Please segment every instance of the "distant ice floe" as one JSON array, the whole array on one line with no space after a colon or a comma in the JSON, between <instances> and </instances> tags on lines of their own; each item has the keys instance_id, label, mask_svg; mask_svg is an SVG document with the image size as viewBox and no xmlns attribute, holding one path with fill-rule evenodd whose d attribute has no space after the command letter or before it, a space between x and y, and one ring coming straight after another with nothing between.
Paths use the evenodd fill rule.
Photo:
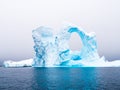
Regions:
<instances>
[{"instance_id":1,"label":"distant ice floe","mask_svg":"<svg viewBox=\"0 0 120 90\"><path fill-rule=\"evenodd\" d=\"M31 59L19 61L17 62L9 60L10 61L5 61L4 64L5 67L25 67L29 66L36 67L119 67L120 65L120 60L118 60L110 62L106 60L105 60L104 56L102 57L99 56L97 49L97 45L96 34L93 32L88 33L86 32L82 29L74 25L66 25L65 28L62 29L61 32L53 36L52 29L47 27L42 26L34 30L33 29L32 35L35 45L34 44L35 55L34 59ZM81 39L83 45L82 46L81 50L76 51L72 51L69 46L68 43L73 33L77 33Z\"/></svg>"},{"instance_id":2,"label":"distant ice floe","mask_svg":"<svg viewBox=\"0 0 120 90\"><path fill-rule=\"evenodd\" d=\"M12 60L4 61L4 66L7 67L31 67L33 63L33 59L26 59L28 60L15 61Z\"/></svg>"}]
</instances>

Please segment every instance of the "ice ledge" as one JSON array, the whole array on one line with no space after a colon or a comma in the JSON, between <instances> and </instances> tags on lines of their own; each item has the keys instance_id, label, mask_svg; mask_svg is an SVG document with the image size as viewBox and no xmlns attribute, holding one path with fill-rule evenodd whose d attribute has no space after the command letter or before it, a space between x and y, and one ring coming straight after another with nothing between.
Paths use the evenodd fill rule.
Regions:
<instances>
[{"instance_id":1,"label":"ice ledge","mask_svg":"<svg viewBox=\"0 0 120 90\"><path fill-rule=\"evenodd\" d=\"M100 60L99 60L91 62L82 61L78 62L77 63L76 65L72 65L70 64L71 65L61 66L47 66L50 67L120 67L120 60L116 60L109 62L111 61L106 61L102 59ZM18 61L16 62L11 60L5 61L4 62L4 67L32 67L33 61L33 59L27 59L29 60L24 60ZM76 63L77 62L72 61L74 62L70 62L72 63ZM36 66L39 67L43 67L41 66Z\"/></svg>"}]
</instances>

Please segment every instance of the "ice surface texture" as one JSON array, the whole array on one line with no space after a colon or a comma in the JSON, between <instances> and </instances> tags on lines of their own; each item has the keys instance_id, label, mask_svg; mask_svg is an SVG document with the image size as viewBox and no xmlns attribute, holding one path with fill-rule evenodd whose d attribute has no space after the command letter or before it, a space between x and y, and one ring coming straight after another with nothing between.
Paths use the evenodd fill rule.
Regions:
<instances>
[{"instance_id":1,"label":"ice surface texture","mask_svg":"<svg viewBox=\"0 0 120 90\"><path fill-rule=\"evenodd\" d=\"M73 66L87 66L87 63L96 62L100 60L103 61L104 59L105 58L100 58L99 54L98 56L97 47L96 36L94 32L88 33L87 33L78 27L69 25L65 28L59 33L55 35L53 35L52 30L51 28L45 27L42 26L34 30L33 30L32 34L35 45L34 44L34 49L36 54L34 58L33 67L47 67L68 66L66 67ZM68 43L73 33L77 33L78 34L82 41L83 46L81 50L76 51L72 51L69 46Z\"/></svg>"}]
</instances>

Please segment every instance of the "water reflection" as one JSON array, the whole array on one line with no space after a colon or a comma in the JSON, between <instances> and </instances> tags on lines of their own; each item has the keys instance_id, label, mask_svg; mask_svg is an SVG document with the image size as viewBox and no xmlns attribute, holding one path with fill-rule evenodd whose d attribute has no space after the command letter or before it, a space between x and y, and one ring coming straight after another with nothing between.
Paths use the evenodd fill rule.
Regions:
<instances>
[{"instance_id":1,"label":"water reflection","mask_svg":"<svg viewBox=\"0 0 120 90\"><path fill-rule=\"evenodd\" d=\"M83 68L79 67L81 68L0 68L0 90L37 90L120 90L120 68L116 67L118 68Z\"/></svg>"},{"instance_id":2,"label":"water reflection","mask_svg":"<svg viewBox=\"0 0 120 90\"><path fill-rule=\"evenodd\" d=\"M34 84L32 88L34 89L38 89L38 88L42 90L66 90L67 89L72 90L70 89L79 90L87 90L92 89L94 90L97 85L96 76L96 68L34 68Z\"/></svg>"}]
</instances>

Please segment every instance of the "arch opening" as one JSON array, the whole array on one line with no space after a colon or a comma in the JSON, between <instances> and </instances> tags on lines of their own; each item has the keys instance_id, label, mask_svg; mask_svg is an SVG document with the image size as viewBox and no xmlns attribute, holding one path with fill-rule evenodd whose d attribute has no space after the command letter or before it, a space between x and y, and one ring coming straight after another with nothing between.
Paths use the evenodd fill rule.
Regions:
<instances>
[{"instance_id":1,"label":"arch opening","mask_svg":"<svg viewBox=\"0 0 120 90\"><path fill-rule=\"evenodd\" d=\"M70 34L72 35L71 36L70 39L68 43L70 48L70 50L75 51L80 51L83 45L80 37L78 34L79 33L74 32Z\"/></svg>"}]
</instances>

